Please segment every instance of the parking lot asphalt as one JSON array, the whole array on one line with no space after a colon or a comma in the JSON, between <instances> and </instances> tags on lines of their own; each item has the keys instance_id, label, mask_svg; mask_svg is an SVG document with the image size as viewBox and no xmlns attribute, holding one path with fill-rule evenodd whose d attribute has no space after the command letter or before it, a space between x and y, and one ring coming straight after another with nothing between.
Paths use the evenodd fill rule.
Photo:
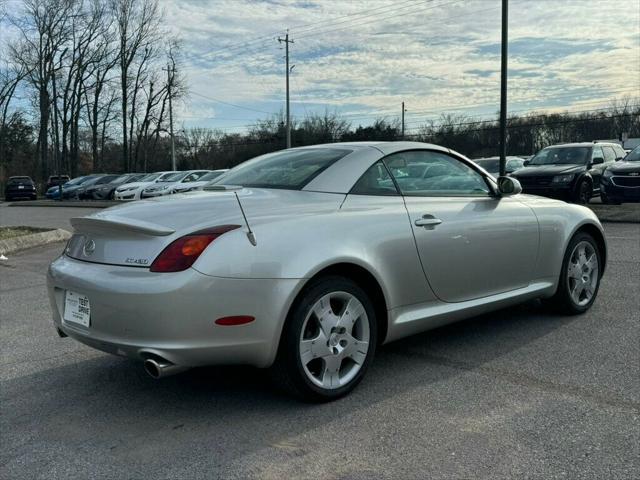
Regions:
<instances>
[{"instance_id":1,"label":"parking lot asphalt","mask_svg":"<svg viewBox=\"0 0 640 480\"><path fill-rule=\"evenodd\" d=\"M69 219L78 216L84 216L102 210L102 208L95 208L51 207L10 206L6 201L0 204L0 226L23 226L60 228L71 231L72 229Z\"/></svg>"},{"instance_id":2,"label":"parking lot asphalt","mask_svg":"<svg viewBox=\"0 0 640 480\"><path fill-rule=\"evenodd\" d=\"M633 479L640 475L640 225L606 224L610 258L597 301L587 314L571 317L557 316L532 303L486 315L383 346L365 380L349 397L321 406L300 403L274 390L263 371L242 367L201 368L156 382L143 373L141 364L92 350L68 338L58 338L51 324L44 277L47 264L61 252L61 244L24 251L0 263L0 478L156 478L187 479L238 478L319 478L342 479L387 478L420 479L502 478Z\"/></svg>"}]
</instances>

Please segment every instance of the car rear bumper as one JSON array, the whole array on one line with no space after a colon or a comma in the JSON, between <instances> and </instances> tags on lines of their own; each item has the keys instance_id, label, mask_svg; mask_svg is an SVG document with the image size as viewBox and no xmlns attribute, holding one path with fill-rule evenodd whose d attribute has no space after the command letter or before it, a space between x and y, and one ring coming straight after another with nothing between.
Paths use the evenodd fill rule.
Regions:
<instances>
[{"instance_id":1,"label":"car rear bumper","mask_svg":"<svg viewBox=\"0 0 640 480\"><path fill-rule=\"evenodd\" d=\"M37 193L35 189L6 189L5 192L5 198L18 199L22 198L29 199L37 197Z\"/></svg>"},{"instance_id":2,"label":"car rear bumper","mask_svg":"<svg viewBox=\"0 0 640 480\"><path fill-rule=\"evenodd\" d=\"M47 277L48 290L55 327L65 334L99 350L140 360L156 355L179 366L194 366L220 364L246 364L262 367L269 366L274 360L282 326L294 290L299 281L294 279L235 279L207 276L192 269L174 273L152 273L146 268L127 267L88 263L61 256L51 264ZM63 320L66 289L87 296L90 303L91 314L89 327ZM238 326L220 326L214 322L218 318L245 314L256 318L253 322Z\"/></svg>"}]
</instances>

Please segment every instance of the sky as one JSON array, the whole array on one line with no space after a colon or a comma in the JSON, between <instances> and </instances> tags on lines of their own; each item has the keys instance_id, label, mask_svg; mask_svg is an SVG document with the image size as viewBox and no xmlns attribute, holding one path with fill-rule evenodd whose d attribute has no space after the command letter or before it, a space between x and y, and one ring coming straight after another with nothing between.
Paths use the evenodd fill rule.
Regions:
<instances>
[{"instance_id":1,"label":"sky","mask_svg":"<svg viewBox=\"0 0 640 480\"><path fill-rule=\"evenodd\" d=\"M290 44L292 116L299 120L312 113L338 112L354 126L371 124L376 118L397 119L401 112L401 102L405 101L407 130L409 134L427 120L436 119L443 113L462 114L477 119L495 115L499 108L500 77L501 0L160 0L169 30L183 41L182 68L190 94L176 108L176 118L182 128L197 127L219 128L229 132L242 132L249 126L284 109L285 87L285 62L283 45L276 40L288 31L294 43ZM612 99L640 96L640 0L509 0L509 112L581 110L610 106Z\"/></svg>"},{"instance_id":2,"label":"sky","mask_svg":"<svg viewBox=\"0 0 640 480\"><path fill-rule=\"evenodd\" d=\"M284 108L285 86L284 50L277 40L288 31L295 44L290 44L292 115L299 120L309 113L339 112L355 126L370 124L378 117L397 118L405 101L407 130L416 129L427 119L437 119L442 112L480 117L494 114L499 110L501 11L501 0L400 0L396 1L348 0L166 0L162 2L172 29L184 42L184 67L191 95L178 114L185 126L219 127L229 131L242 131L247 124ZM510 0L509 5L509 111L554 110L587 110L610 105L612 99L640 95L640 2L636 0ZM234 103L237 108L214 100Z\"/></svg>"}]
</instances>

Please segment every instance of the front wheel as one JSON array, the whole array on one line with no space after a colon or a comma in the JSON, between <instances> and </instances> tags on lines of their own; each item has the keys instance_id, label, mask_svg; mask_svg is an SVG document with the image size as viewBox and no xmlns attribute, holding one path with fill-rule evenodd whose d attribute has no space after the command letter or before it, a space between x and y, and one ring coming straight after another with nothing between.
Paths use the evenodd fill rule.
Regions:
<instances>
[{"instance_id":1,"label":"front wheel","mask_svg":"<svg viewBox=\"0 0 640 480\"><path fill-rule=\"evenodd\" d=\"M354 282L347 278L336 276L328 276L315 281L306 288L294 306L285 325L277 358L272 370L275 379L285 390L305 400L320 402L333 400L350 392L362 379L375 353L377 338L377 327L375 309L367 294Z\"/></svg>"},{"instance_id":2,"label":"front wheel","mask_svg":"<svg viewBox=\"0 0 640 480\"><path fill-rule=\"evenodd\" d=\"M582 180L579 185L578 185L574 194L574 202L583 205L588 204L591 198L592 194L592 187L590 183L586 180Z\"/></svg>"},{"instance_id":3,"label":"front wheel","mask_svg":"<svg viewBox=\"0 0 640 480\"><path fill-rule=\"evenodd\" d=\"M586 312L595 301L599 288L602 270L601 254L595 241L591 235L580 232L573 237L565 253L557 292L551 300L554 305L564 314L578 314Z\"/></svg>"}]
</instances>

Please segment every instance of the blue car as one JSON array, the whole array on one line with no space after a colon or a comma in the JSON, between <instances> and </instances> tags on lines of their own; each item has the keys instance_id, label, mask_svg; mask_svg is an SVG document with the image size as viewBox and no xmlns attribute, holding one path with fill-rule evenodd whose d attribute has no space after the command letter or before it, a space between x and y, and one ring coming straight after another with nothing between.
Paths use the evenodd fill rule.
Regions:
<instances>
[{"instance_id":1,"label":"blue car","mask_svg":"<svg viewBox=\"0 0 640 480\"><path fill-rule=\"evenodd\" d=\"M99 175L88 175L86 176L77 177L69 181L62 185L62 193L63 199L67 199L74 196L73 194L81 185ZM48 189L45 195L48 199L59 199L60 194L60 190L59 186L53 186Z\"/></svg>"}]
</instances>

